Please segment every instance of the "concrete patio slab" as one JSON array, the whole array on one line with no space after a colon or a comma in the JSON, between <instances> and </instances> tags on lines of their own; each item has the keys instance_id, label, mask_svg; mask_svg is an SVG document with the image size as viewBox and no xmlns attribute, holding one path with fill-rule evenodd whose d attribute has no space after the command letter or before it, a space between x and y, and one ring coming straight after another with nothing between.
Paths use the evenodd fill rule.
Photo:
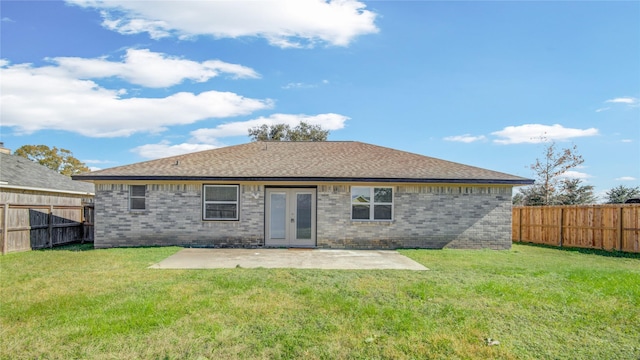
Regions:
<instances>
[{"instance_id":1,"label":"concrete patio slab","mask_svg":"<svg viewBox=\"0 0 640 360\"><path fill-rule=\"evenodd\" d=\"M226 268L286 268L309 269L377 269L417 270L427 270L429 269L394 250L335 250L313 249L217 249L187 248L150 267L156 269L203 269Z\"/></svg>"}]
</instances>

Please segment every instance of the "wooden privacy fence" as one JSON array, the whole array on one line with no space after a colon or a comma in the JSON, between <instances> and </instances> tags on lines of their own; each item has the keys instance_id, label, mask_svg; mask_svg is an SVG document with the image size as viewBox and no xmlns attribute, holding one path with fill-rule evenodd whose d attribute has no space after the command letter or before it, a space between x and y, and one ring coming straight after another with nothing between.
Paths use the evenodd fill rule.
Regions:
<instances>
[{"instance_id":1,"label":"wooden privacy fence","mask_svg":"<svg viewBox=\"0 0 640 360\"><path fill-rule=\"evenodd\" d=\"M78 241L93 241L93 204L85 204L81 206L44 205L0 204L0 219L2 254L13 252L46 248Z\"/></svg>"},{"instance_id":2,"label":"wooden privacy fence","mask_svg":"<svg viewBox=\"0 0 640 360\"><path fill-rule=\"evenodd\" d=\"M513 207L512 212L512 241L517 242L528 242L556 246L611 250L640 253L640 204L614 204L612 205L565 206L543 206Z\"/></svg>"}]
</instances>

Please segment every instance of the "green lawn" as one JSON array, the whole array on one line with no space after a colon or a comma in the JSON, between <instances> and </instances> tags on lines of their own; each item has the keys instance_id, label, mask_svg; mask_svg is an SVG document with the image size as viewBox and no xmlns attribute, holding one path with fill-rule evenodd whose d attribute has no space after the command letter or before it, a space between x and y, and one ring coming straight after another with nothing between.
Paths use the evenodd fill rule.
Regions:
<instances>
[{"instance_id":1,"label":"green lawn","mask_svg":"<svg viewBox=\"0 0 640 360\"><path fill-rule=\"evenodd\" d=\"M389 270L373 271L261 269L184 270L155 270L146 267L180 250L176 248L142 248L77 251L79 247L4 255L0 259L0 356L4 359L292 359L566 359L640 359L640 259L613 257L515 244L512 251L408 250L401 252L432 269L421 272ZM488 346L487 338L498 340L499 344Z\"/></svg>"}]
</instances>

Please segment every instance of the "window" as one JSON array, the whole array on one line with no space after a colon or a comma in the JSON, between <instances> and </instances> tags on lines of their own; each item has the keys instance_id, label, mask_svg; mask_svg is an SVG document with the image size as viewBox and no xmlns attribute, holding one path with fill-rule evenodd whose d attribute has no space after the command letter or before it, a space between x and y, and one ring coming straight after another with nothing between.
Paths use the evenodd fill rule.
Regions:
<instances>
[{"instance_id":1,"label":"window","mask_svg":"<svg viewBox=\"0 0 640 360\"><path fill-rule=\"evenodd\" d=\"M391 187L351 187L351 196L352 220L393 220L393 191Z\"/></svg>"},{"instance_id":2,"label":"window","mask_svg":"<svg viewBox=\"0 0 640 360\"><path fill-rule=\"evenodd\" d=\"M239 198L239 185L204 185L203 206L203 220L238 220Z\"/></svg>"},{"instance_id":3,"label":"window","mask_svg":"<svg viewBox=\"0 0 640 360\"><path fill-rule=\"evenodd\" d=\"M129 195L129 206L130 210L137 211L146 210L146 185L130 185L129 190L130 190Z\"/></svg>"}]
</instances>

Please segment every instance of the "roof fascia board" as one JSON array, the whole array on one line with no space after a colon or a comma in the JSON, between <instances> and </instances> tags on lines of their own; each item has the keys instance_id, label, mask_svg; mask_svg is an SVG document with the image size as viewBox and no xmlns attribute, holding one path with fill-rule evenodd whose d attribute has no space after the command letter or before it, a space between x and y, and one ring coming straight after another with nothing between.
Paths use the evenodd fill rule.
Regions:
<instances>
[{"instance_id":1,"label":"roof fascia board","mask_svg":"<svg viewBox=\"0 0 640 360\"><path fill-rule=\"evenodd\" d=\"M60 193L67 194L80 195L95 196L95 194L90 192L75 191L67 190L62 190L43 188L23 186L0 184L0 189L10 189L21 190L36 191L54 193Z\"/></svg>"},{"instance_id":2,"label":"roof fascia board","mask_svg":"<svg viewBox=\"0 0 640 360\"><path fill-rule=\"evenodd\" d=\"M86 181L111 180L115 181L138 180L163 181L275 181L310 182L367 182L390 183L422 183L441 184L445 183L464 184L485 184L508 185L530 185L534 183L534 180L528 179L517 180L493 179L443 179L387 178L355 178L349 177L345 178L339 177L209 177L187 176L102 176L74 175L72 179Z\"/></svg>"}]
</instances>

